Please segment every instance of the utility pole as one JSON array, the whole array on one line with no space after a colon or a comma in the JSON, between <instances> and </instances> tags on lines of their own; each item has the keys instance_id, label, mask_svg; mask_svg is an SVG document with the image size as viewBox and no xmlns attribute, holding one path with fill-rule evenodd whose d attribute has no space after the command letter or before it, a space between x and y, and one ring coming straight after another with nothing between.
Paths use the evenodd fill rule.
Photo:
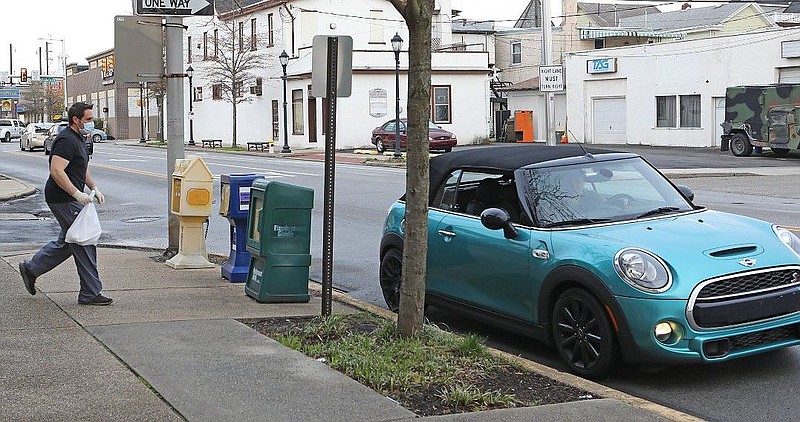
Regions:
<instances>
[{"instance_id":1,"label":"utility pole","mask_svg":"<svg viewBox=\"0 0 800 422\"><path fill-rule=\"evenodd\" d=\"M45 58L46 74L49 75L50 75L49 68L50 59L49 58L49 51L50 53L49 46L49 42L46 42L45 45Z\"/></svg>"},{"instance_id":2,"label":"utility pole","mask_svg":"<svg viewBox=\"0 0 800 422\"><path fill-rule=\"evenodd\" d=\"M40 46L38 50L39 68L39 73L41 76L42 72L42 49Z\"/></svg>"},{"instance_id":3,"label":"utility pole","mask_svg":"<svg viewBox=\"0 0 800 422\"><path fill-rule=\"evenodd\" d=\"M172 174L175 168L176 159L183 159L185 155L184 142L184 98L183 79L185 75L183 67L183 18L170 16L166 18L166 63L167 85L167 152L168 236L168 250L177 252L180 239L179 233L180 227L178 218L170 212L172 208Z\"/></svg>"},{"instance_id":4,"label":"utility pole","mask_svg":"<svg viewBox=\"0 0 800 422\"><path fill-rule=\"evenodd\" d=\"M552 28L551 26L552 16L550 0L542 0L542 65L552 65ZM545 93L545 137L547 145L552 146L556 145L555 134L553 125L554 107L554 96L550 91Z\"/></svg>"},{"instance_id":5,"label":"utility pole","mask_svg":"<svg viewBox=\"0 0 800 422\"><path fill-rule=\"evenodd\" d=\"M12 78L13 72L13 44L9 44L9 83L13 84L13 76Z\"/></svg>"}]
</instances>

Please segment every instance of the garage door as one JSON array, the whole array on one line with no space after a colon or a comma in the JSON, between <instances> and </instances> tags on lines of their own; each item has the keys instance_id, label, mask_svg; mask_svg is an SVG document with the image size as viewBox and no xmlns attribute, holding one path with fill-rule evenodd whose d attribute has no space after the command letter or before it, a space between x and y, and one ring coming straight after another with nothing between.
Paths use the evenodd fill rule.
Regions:
<instances>
[{"instance_id":1,"label":"garage door","mask_svg":"<svg viewBox=\"0 0 800 422\"><path fill-rule=\"evenodd\" d=\"M593 99L593 126L594 130L593 143L626 143L626 101L624 97L619 98L613 98Z\"/></svg>"},{"instance_id":2,"label":"garage door","mask_svg":"<svg viewBox=\"0 0 800 422\"><path fill-rule=\"evenodd\" d=\"M800 67L788 67L786 68L779 68L779 78L778 83L800 83Z\"/></svg>"}]
</instances>

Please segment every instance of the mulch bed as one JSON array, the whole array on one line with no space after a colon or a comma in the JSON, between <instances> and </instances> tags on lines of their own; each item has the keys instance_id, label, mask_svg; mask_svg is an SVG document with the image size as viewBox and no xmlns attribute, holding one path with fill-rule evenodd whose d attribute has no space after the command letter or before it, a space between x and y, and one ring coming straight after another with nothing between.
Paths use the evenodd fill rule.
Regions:
<instances>
[{"instance_id":1,"label":"mulch bed","mask_svg":"<svg viewBox=\"0 0 800 422\"><path fill-rule=\"evenodd\" d=\"M463 371L456 375L455 383L471 384L483 391L495 390L515 396L517 401L516 407L553 404L597 398L589 393L519 367L509 364L500 366L489 371L478 373ZM388 394L391 398L406 408L421 416L433 416L467 412L471 410L443 402L438 396L442 389L452 385L421 385L416 390ZM304 325L313 319L313 317L287 317L264 319L246 319L240 321L262 334L273 338L286 334L292 329ZM377 328L368 321L359 322L353 322L353 328L367 333ZM327 340L320 338L317 342Z\"/></svg>"}]
</instances>

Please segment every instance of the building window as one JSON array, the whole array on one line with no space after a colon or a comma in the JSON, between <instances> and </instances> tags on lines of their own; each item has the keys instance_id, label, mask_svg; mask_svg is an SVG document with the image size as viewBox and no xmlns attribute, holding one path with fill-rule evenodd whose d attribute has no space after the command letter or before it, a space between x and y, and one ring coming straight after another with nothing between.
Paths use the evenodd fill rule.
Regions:
<instances>
[{"instance_id":1,"label":"building window","mask_svg":"<svg viewBox=\"0 0 800 422\"><path fill-rule=\"evenodd\" d=\"M238 26L239 32L239 51L244 51L244 22L240 21Z\"/></svg>"},{"instance_id":2,"label":"building window","mask_svg":"<svg viewBox=\"0 0 800 422\"><path fill-rule=\"evenodd\" d=\"M252 18L251 21L251 29L250 46L250 50L255 52L257 48L256 19L257 18Z\"/></svg>"},{"instance_id":3,"label":"building window","mask_svg":"<svg viewBox=\"0 0 800 422\"><path fill-rule=\"evenodd\" d=\"M451 102L451 86L432 86L432 121L435 123L443 123L447 124L452 123Z\"/></svg>"},{"instance_id":4,"label":"building window","mask_svg":"<svg viewBox=\"0 0 800 422\"><path fill-rule=\"evenodd\" d=\"M269 14L268 15L268 46L271 46L270 47L274 45L274 31L273 18L273 14L271 13Z\"/></svg>"},{"instance_id":5,"label":"building window","mask_svg":"<svg viewBox=\"0 0 800 422\"><path fill-rule=\"evenodd\" d=\"M250 89L250 93L257 96L261 96L263 92L263 80L261 77L257 77L255 81L255 85L251 86Z\"/></svg>"},{"instance_id":6,"label":"building window","mask_svg":"<svg viewBox=\"0 0 800 422\"><path fill-rule=\"evenodd\" d=\"M198 102L202 101L203 99L203 94L202 87L194 87L194 92L193 101Z\"/></svg>"},{"instance_id":7,"label":"building window","mask_svg":"<svg viewBox=\"0 0 800 422\"><path fill-rule=\"evenodd\" d=\"M595 40L595 44L594 48L597 49L601 49L605 48L605 40L600 38L596 39Z\"/></svg>"},{"instance_id":8,"label":"building window","mask_svg":"<svg viewBox=\"0 0 800 422\"><path fill-rule=\"evenodd\" d=\"M238 82L234 82L233 85L233 89L236 98L243 98L244 96L244 83L240 81Z\"/></svg>"},{"instance_id":9,"label":"building window","mask_svg":"<svg viewBox=\"0 0 800 422\"><path fill-rule=\"evenodd\" d=\"M192 63L192 38L190 35L187 39L187 53L188 63Z\"/></svg>"},{"instance_id":10,"label":"building window","mask_svg":"<svg viewBox=\"0 0 800 422\"><path fill-rule=\"evenodd\" d=\"M656 127L676 127L676 96L656 96L656 117L657 121Z\"/></svg>"},{"instance_id":11,"label":"building window","mask_svg":"<svg viewBox=\"0 0 800 422\"><path fill-rule=\"evenodd\" d=\"M701 108L700 95L680 95L680 127L698 128L701 127Z\"/></svg>"},{"instance_id":12,"label":"building window","mask_svg":"<svg viewBox=\"0 0 800 422\"><path fill-rule=\"evenodd\" d=\"M203 60L208 60L208 33L204 31L203 38Z\"/></svg>"},{"instance_id":13,"label":"building window","mask_svg":"<svg viewBox=\"0 0 800 422\"><path fill-rule=\"evenodd\" d=\"M280 132L279 113L279 100L272 100L272 116L273 138L274 141L278 141Z\"/></svg>"},{"instance_id":14,"label":"building window","mask_svg":"<svg viewBox=\"0 0 800 422\"><path fill-rule=\"evenodd\" d=\"M216 84L212 85L212 99L215 100L221 100L222 98L222 85L220 84Z\"/></svg>"},{"instance_id":15,"label":"building window","mask_svg":"<svg viewBox=\"0 0 800 422\"><path fill-rule=\"evenodd\" d=\"M303 92L302 88L297 90L292 90L292 100L293 122L293 135L304 135L304 122L303 99Z\"/></svg>"},{"instance_id":16,"label":"building window","mask_svg":"<svg viewBox=\"0 0 800 422\"><path fill-rule=\"evenodd\" d=\"M385 44L384 33L383 10L370 10L370 43Z\"/></svg>"},{"instance_id":17,"label":"building window","mask_svg":"<svg viewBox=\"0 0 800 422\"><path fill-rule=\"evenodd\" d=\"M214 35L213 33L214 39L214 54L213 58L216 59L218 58L218 53L219 49L218 42L218 29L214 29Z\"/></svg>"},{"instance_id":18,"label":"building window","mask_svg":"<svg viewBox=\"0 0 800 422\"><path fill-rule=\"evenodd\" d=\"M521 42L512 42L511 45L511 64L522 64L522 46Z\"/></svg>"}]
</instances>

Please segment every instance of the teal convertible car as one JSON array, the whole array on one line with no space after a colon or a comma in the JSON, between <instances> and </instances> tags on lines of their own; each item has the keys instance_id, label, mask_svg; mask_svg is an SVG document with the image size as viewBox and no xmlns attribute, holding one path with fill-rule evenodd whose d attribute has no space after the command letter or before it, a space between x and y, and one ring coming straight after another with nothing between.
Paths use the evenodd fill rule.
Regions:
<instances>
[{"instance_id":1,"label":"teal convertible car","mask_svg":"<svg viewBox=\"0 0 800 422\"><path fill-rule=\"evenodd\" d=\"M509 145L455 152L431 159L426 304L468 314L550 344L573 372L586 377L603 377L621 360L645 364L722 361L800 344L800 240L789 230L756 219L710 210L694 204L691 189L673 184L637 154L582 149L576 146ZM402 197L389 210L380 249L380 284L389 309L398 309L402 266L405 207Z\"/></svg>"}]
</instances>

